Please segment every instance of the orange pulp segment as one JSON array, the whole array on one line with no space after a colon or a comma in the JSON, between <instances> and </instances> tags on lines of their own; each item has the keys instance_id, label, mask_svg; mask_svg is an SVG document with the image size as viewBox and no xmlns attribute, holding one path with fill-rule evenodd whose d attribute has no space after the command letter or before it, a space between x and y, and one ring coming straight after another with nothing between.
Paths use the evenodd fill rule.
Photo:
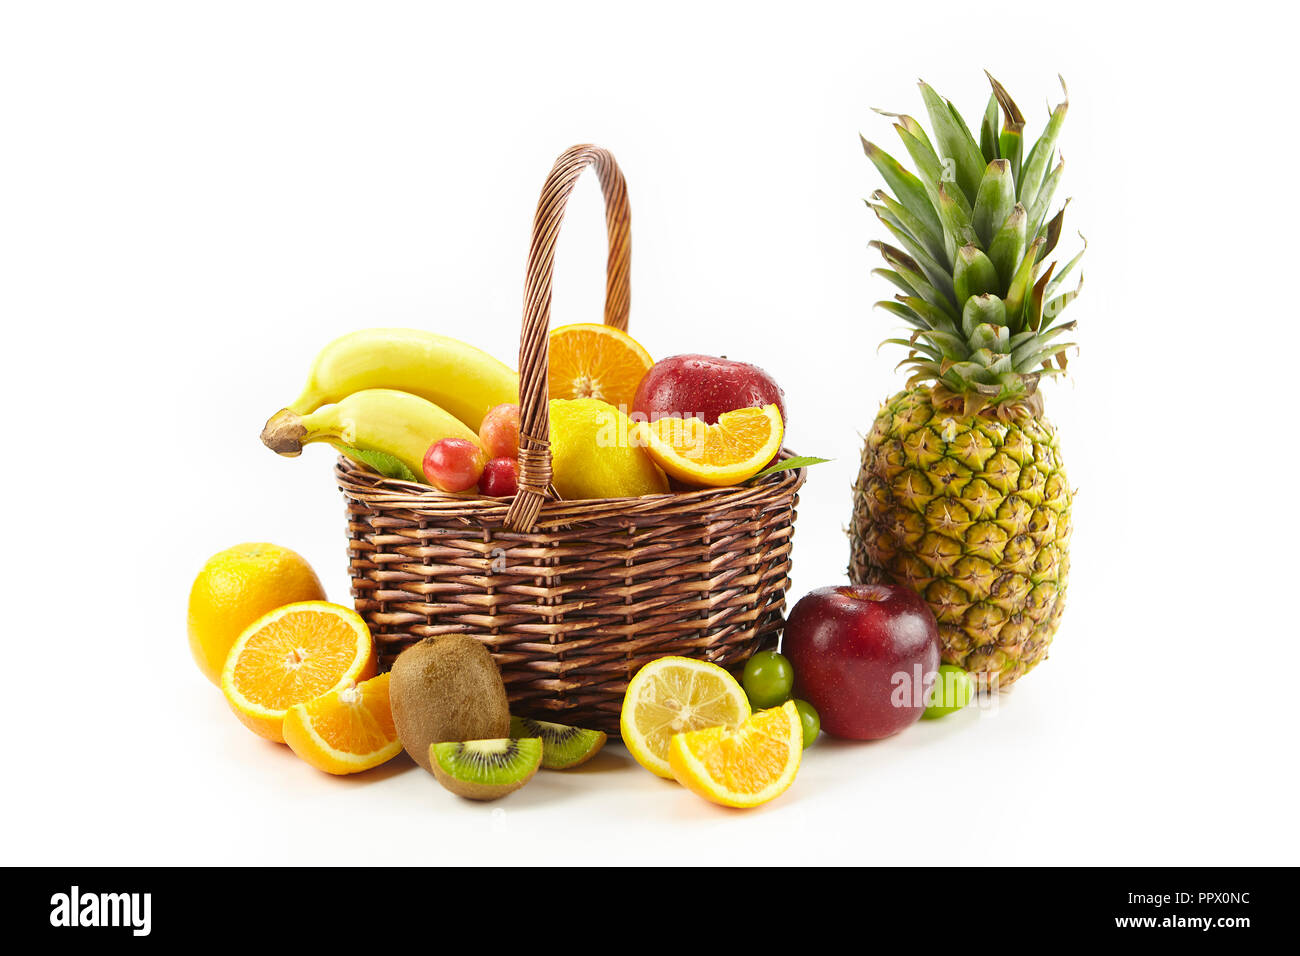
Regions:
<instances>
[{"instance_id":1,"label":"orange pulp segment","mask_svg":"<svg viewBox=\"0 0 1300 956\"><path fill-rule=\"evenodd\" d=\"M318 769L333 774L352 774L380 765L398 754L402 749L393 721L389 696L389 672L359 683L350 682L311 701L291 707L284 718L283 735L288 746L302 759Z\"/></svg>"},{"instance_id":2,"label":"orange pulp segment","mask_svg":"<svg viewBox=\"0 0 1300 956\"><path fill-rule=\"evenodd\" d=\"M755 713L737 728L715 727L674 735L670 741L669 761L675 780L699 795L724 806L746 808L767 802L784 792L794 780L802 755L802 726L798 711L792 700L779 707Z\"/></svg>"},{"instance_id":3,"label":"orange pulp segment","mask_svg":"<svg viewBox=\"0 0 1300 956\"><path fill-rule=\"evenodd\" d=\"M650 355L638 342L626 333L605 324L574 324L557 328L550 332L548 342L549 361L548 380L549 397L555 399L596 398L627 411L631 406L641 380L654 364Z\"/></svg>"},{"instance_id":4,"label":"orange pulp segment","mask_svg":"<svg viewBox=\"0 0 1300 956\"><path fill-rule=\"evenodd\" d=\"M640 435L647 450L658 465L670 476L688 484L710 487L723 487L738 484L752 477L764 468L780 450L783 437L783 425L779 409L774 403L761 407L742 408L721 414L716 424L709 425L699 418L667 417L638 425Z\"/></svg>"}]
</instances>

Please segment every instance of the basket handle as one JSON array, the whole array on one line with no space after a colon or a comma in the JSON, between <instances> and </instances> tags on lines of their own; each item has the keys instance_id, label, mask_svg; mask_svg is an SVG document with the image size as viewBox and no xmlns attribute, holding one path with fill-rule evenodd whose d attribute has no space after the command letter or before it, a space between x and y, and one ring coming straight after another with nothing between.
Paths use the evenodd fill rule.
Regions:
<instances>
[{"instance_id":1,"label":"basket handle","mask_svg":"<svg viewBox=\"0 0 1300 956\"><path fill-rule=\"evenodd\" d=\"M527 266L519 357L520 387L520 430L518 468L518 491L510 505L505 520L511 531L531 532L551 484L552 473L549 446L548 342L555 246L568 198L581 174L589 165L595 169L604 195L608 241L608 251L604 323L626 332L630 300L630 215L624 177L611 152L594 145L576 145L565 151L556 161L544 185L535 216Z\"/></svg>"}]
</instances>

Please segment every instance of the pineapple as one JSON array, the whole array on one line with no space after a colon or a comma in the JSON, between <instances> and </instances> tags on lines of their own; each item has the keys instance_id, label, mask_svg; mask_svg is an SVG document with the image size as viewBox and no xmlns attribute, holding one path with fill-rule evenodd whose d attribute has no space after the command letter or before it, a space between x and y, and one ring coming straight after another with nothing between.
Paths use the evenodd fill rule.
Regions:
<instances>
[{"instance_id":1,"label":"pineapple","mask_svg":"<svg viewBox=\"0 0 1300 956\"><path fill-rule=\"evenodd\" d=\"M864 149L894 194L877 190L867 202L899 244L873 242L888 268L874 270L901 291L894 299L877 304L911 327L910 337L885 340L907 348L908 388L885 401L865 441L859 476L855 484L849 577L856 583L889 578L909 586L926 598L938 619L945 661L964 667L984 690L1006 687L1044 659L1063 610L1068 577L1071 497L1054 430L1044 416L1040 380L1065 371L1067 342L1061 339L1076 323L1058 320L1080 289L1061 290L1083 252L1060 268L1046 262L1062 234L1064 205L1050 219L1047 213L1064 165L1053 161L1069 97L1052 111L1041 137L1023 153L1024 117L1001 85L990 76L993 91L975 137L954 107L922 82L920 86L934 139L910 116L890 114L918 173L914 174L865 138Z\"/></svg>"}]
</instances>

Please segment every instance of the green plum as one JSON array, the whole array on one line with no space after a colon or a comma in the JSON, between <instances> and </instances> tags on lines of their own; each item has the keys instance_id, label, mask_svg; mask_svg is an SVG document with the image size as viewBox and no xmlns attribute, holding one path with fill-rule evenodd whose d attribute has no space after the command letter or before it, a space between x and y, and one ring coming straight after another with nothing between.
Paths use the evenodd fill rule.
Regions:
<instances>
[{"instance_id":1,"label":"green plum","mask_svg":"<svg viewBox=\"0 0 1300 956\"><path fill-rule=\"evenodd\" d=\"M820 718L815 708L805 700L795 699L794 703L801 719L803 740L803 749L810 747L816 740L820 733Z\"/></svg>"},{"instance_id":2,"label":"green plum","mask_svg":"<svg viewBox=\"0 0 1300 956\"><path fill-rule=\"evenodd\" d=\"M765 709L779 706L790 698L794 680L794 671L788 659L776 651L760 651L751 656L745 665L742 676L742 685L753 709Z\"/></svg>"},{"instance_id":3,"label":"green plum","mask_svg":"<svg viewBox=\"0 0 1300 956\"><path fill-rule=\"evenodd\" d=\"M965 670L960 667L949 664L942 664L938 669L922 719L937 719L958 711L968 705L974 696L974 685Z\"/></svg>"}]
</instances>

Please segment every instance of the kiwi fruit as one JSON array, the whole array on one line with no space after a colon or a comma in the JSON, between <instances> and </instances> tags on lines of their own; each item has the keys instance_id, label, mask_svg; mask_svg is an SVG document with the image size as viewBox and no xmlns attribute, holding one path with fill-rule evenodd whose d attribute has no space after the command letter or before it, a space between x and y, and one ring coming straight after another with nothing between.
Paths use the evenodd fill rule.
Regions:
<instances>
[{"instance_id":1,"label":"kiwi fruit","mask_svg":"<svg viewBox=\"0 0 1300 956\"><path fill-rule=\"evenodd\" d=\"M542 741L543 747L542 768L552 770L563 770L579 766L592 758L607 742L607 733L521 717L512 717L510 733L514 737L539 737Z\"/></svg>"},{"instance_id":2,"label":"kiwi fruit","mask_svg":"<svg viewBox=\"0 0 1300 956\"><path fill-rule=\"evenodd\" d=\"M431 772L430 744L508 737L510 731L509 705L500 672L483 644L469 635L447 635L425 639L409 647L399 655L392 668L389 689L394 725L403 747L420 766Z\"/></svg>"},{"instance_id":3,"label":"kiwi fruit","mask_svg":"<svg viewBox=\"0 0 1300 956\"><path fill-rule=\"evenodd\" d=\"M475 800L493 800L519 789L534 776L543 760L543 743L539 737L473 740L430 744L428 755L434 776L444 788L462 797Z\"/></svg>"}]
</instances>

